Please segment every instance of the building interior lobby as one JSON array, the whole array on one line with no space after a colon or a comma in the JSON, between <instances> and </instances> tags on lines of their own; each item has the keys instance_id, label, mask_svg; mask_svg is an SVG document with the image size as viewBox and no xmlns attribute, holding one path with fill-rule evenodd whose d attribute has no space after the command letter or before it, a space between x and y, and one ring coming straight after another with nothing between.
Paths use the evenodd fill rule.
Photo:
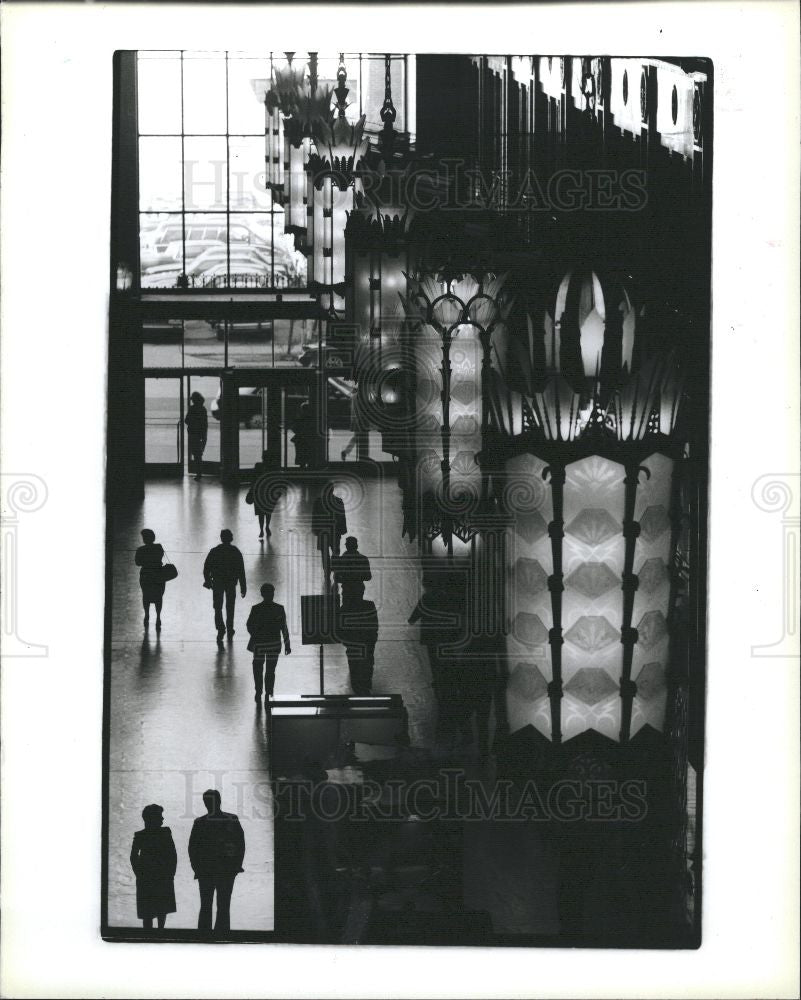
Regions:
<instances>
[{"instance_id":1,"label":"building interior lobby","mask_svg":"<svg viewBox=\"0 0 801 1000\"><path fill-rule=\"evenodd\" d=\"M552 54L521 55L152 51L117 51L114 66L107 451L103 936L115 940L689 948L700 944L711 266L712 66L704 60ZM230 927L198 928L198 884L188 846L209 788L241 822L246 852L230 898ZM145 805L159 804L178 854L165 927L148 927L130 851ZM287 617L272 691L255 686L249 615L268 582ZM243 558L227 620L216 615L208 561L226 528ZM378 632L366 688L346 632L350 602L375 609ZM139 552L148 529L177 572L150 611ZM351 537L370 566L358 580L343 569Z\"/></svg>"}]
</instances>

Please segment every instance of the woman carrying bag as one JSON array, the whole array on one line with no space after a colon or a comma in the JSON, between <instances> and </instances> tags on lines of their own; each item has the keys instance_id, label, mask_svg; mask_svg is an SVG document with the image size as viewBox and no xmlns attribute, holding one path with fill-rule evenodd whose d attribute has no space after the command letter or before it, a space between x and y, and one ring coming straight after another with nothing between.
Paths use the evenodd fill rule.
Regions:
<instances>
[{"instance_id":1,"label":"woman carrying bag","mask_svg":"<svg viewBox=\"0 0 801 1000\"><path fill-rule=\"evenodd\" d=\"M151 604L156 606L156 619L155 628L158 633L161 629L161 615L163 596L166 582L178 576L177 568L168 561L167 565L161 565L165 555L163 547L155 541L155 533L149 529L142 529L141 534L144 544L137 549L135 556L135 564L140 567L140 584L144 614L144 627L149 628L149 613Z\"/></svg>"}]
</instances>

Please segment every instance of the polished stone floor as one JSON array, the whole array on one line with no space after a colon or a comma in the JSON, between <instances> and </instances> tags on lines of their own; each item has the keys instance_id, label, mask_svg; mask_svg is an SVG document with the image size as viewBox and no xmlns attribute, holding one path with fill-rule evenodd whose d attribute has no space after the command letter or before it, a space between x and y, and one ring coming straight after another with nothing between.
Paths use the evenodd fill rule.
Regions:
<instances>
[{"instance_id":1,"label":"polished stone floor","mask_svg":"<svg viewBox=\"0 0 801 1000\"><path fill-rule=\"evenodd\" d=\"M286 607L293 653L278 660L276 695L318 692L319 647L301 646L299 595L322 592L322 568L309 523L316 486L292 482L272 519L272 538L260 542L254 510L244 503L245 488L223 488L215 479L148 482L140 509L116 516L113 526L109 759L109 851L108 912L110 928L136 927L135 882L128 858L144 805L154 802L164 807L164 823L172 829L179 857L175 885L177 912L168 918L168 928L196 927L198 895L186 851L193 818L204 813L201 794L209 786L222 791L222 809L238 813L246 836L245 872L238 877L232 900L231 925L234 930L267 931L273 927L273 855L264 710L255 707L245 619L263 581L274 582L277 601ZM373 691L401 694L408 709L411 745L423 747L433 744L435 709L429 669L414 626L405 623L419 595L416 547L400 539L400 494L396 482L366 479L342 469L331 478L346 507L349 533L359 537L360 550L370 557L374 574L366 596L376 602L381 623ZM248 584L247 598L237 601L236 635L218 650L210 592L203 588L202 563L223 527L230 528L244 557ZM134 554L142 527L151 528L180 574L166 586L162 632L145 631ZM328 646L325 652L326 693L350 692L343 648Z\"/></svg>"}]
</instances>

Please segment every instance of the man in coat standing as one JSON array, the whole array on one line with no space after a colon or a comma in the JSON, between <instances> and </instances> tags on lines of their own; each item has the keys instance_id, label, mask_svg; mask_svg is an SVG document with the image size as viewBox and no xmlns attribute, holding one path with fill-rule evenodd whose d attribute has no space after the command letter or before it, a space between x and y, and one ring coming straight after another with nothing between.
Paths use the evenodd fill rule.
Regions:
<instances>
[{"instance_id":1,"label":"man in coat standing","mask_svg":"<svg viewBox=\"0 0 801 1000\"><path fill-rule=\"evenodd\" d=\"M345 541L345 553L332 559L332 565L335 582L340 585L342 599L359 598L363 596L364 590L364 583L371 580L371 568L369 559L358 550L358 540L353 536L348 536Z\"/></svg>"},{"instance_id":2,"label":"man in coat standing","mask_svg":"<svg viewBox=\"0 0 801 1000\"><path fill-rule=\"evenodd\" d=\"M217 910L214 925L215 933L230 931L230 902L236 875L243 871L242 864L245 852L244 833L237 815L221 811L221 794L215 790L208 790L203 793L203 801L208 814L195 819L188 844L190 862L199 885L200 907L197 929L207 932L212 930L212 911L215 891L217 895Z\"/></svg>"},{"instance_id":3,"label":"man in coat standing","mask_svg":"<svg viewBox=\"0 0 801 1000\"><path fill-rule=\"evenodd\" d=\"M378 618L375 604L371 601L363 599L364 583L357 585L353 584L350 597L344 598L339 611L335 638L345 646L349 669L352 692L358 696L369 696L372 692L372 681L374 666L374 653L378 635Z\"/></svg>"},{"instance_id":4,"label":"man in coat standing","mask_svg":"<svg viewBox=\"0 0 801 1000\"><path fill-rule=\"evenodd\" d=\"M263 600L252 608L246 624L251 637L247 648L253 653L253 672L255 688L255 701L260 704L263 689L266 705L273 693L277 661L280 654L282 637L285 655L289 655L291 650L284 606L273 602L275 587L270 583L265 583L260 589Z\"/></svg>"},{"instance_id":5,"label":"man in coat standing","mask_svg":"<svg viewBox=\"0 0 801 1000\"><path fill-rule=\"evenodd\" d=\"M221 544L211 549L206 558L203 569L204 587L212 590L214 612L218 641L221 641L226 629L230 639L234 634L234 615L237 585L239 583L243 599L246 594L246 582L243 558L239 549L233 545L233 535L229 529L223 529L220 534ZM223 601L225 601L226 619L224 624L222 613Z\"/></svg>"},{"instance_id":6,"label":"man in coat standing","mask_svg":"<svg viewBox=\"0 0 801 1000\"><path fill-rule=\"evenodd\" d=\"M202 457L206 446L208 430L208 416L204 404L204 397L198 392L192 392L190 399L190 406L183 422L187 425L190 463L190 472L193 465L196 480L200 480L202 476Z\"/></svg>"}]
</instances>

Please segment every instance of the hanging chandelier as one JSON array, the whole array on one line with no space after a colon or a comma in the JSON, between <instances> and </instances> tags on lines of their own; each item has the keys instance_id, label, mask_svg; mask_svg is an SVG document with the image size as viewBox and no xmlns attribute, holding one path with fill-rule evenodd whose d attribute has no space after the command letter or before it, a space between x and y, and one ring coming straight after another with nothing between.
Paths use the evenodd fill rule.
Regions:
<instances>
[{"instance_id":1,"label":"hanging chandelier","mask_svg":"<svg viewBox=\"0 0 801 1000\"><path fill-rule=\"evenodd\" d=\"M283 202L285 210L285 232L294 235L296 249L306 250L307 242L307 210L308 192L306 172L312 150L313 136L319 124L330 119L333 86L319 86L317 76L317 53L310 53L308 76L293 100L293 109L283 123L284 147L284 169Z\"/></svg>"},{"instance_id":2,"label":"hanging chandelier","mask_svg":"<svg viewBox=\"0 0 801 1000\"><path fill-rule=\"evenodd\" d=\"M284 198L285 145L284 134L284 121L294 113L305 90L305 67L293 65L294 52L285 52L286 63L273 65L271 85L265 95L265 116L267 182L276 203L283 204Z\"/></svg>"},{"instance_id":3,"label":"hanging chandelier","mask_svg":"<svg viewBox=\"0 0 801 1000\"><path fill-rule=\"evenodd\" d=\"M343 315L345 308L345 283L346 271L345 230L348 212L354 208L356 193L359 189L359 169L369 149L369 143L364 131L366 118L363 114L353 125L345 117L348 89L345 85L347 77L343 54L340 54L340 63L337 75L338 85L333 92L337 101L337 112L332 118L316 120L312 131L312 144L307 165L307 222L309 255L309 282L322 291L322 303L331 315Z\"/></svg>"}]
</instances>

